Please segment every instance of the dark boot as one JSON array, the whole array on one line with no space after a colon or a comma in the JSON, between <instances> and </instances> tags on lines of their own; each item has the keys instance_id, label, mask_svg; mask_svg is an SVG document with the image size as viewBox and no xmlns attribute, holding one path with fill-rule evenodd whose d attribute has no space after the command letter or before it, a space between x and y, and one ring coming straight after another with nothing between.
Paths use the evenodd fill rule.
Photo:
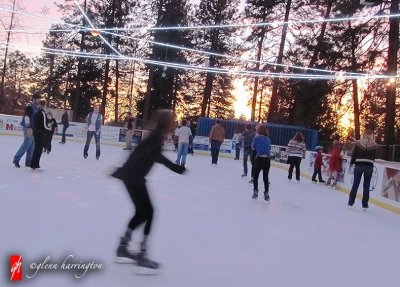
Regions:
<instances>
[{"instance_id":1,"label":"dark boot","mask_svg":"<svg viewBox=\"0 0 400 287\"><path fill-rule=\"evenodd\" d=\"M147 253L146 244L143 242L141 242L141 246L140 251L137 257L137 265L141 267L152 269L158 269L159 267L159 263L156 262L149 259L148 260Z\"/></svg>"},{"instance_id":2,"label":"dark boot","mask_svg":"<svg viewBox=\"0 0 400 287\"><path fill-rule=\"evenodd\" d=\"M269 202L270 200L269 192L267 191L265 191L264 194L264 200Z\"/></svg>"},{"instance_id":3,"label":"dark boot","mask_svg":"<svg viewBox=\"0 0 400 287\"><path fill-rule=\"evenodd\" d=\"M136 261L138 257L138 255L130 252L128 250L128 241L123 237L121 237L120 244L116 252L116 262L119 263L130 263L133 261L132 260Z\"/></svg>"},{"instance_id":4,"label":"dark boot","mask_svg":"<svg viewBox=\"0 0 400 287\"><path fill-rule=\"evenodd\" d=\"M257 199L258 197L258 191L256 188L253 192L252 200L253 199Z\"/></svg>"}]
</instances>

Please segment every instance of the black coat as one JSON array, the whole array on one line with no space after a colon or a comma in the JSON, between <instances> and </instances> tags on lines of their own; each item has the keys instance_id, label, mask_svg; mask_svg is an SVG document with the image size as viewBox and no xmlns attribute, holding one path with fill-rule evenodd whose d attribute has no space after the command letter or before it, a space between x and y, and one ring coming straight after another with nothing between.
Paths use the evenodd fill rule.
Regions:
<instances>
[{"instance_id":1,"label":"black coat","mask_svg":"<svg viewBox=\"0 0 400 287\"><path fill-rule=\"evenodd\" d=\"M137 146L123 166L117 169L112 175L114 177L129 183L141 183L145 182L145 178L155 162L161 163L176 173L182 174L185 170L185 168L172 162L161 154L163 138L161 132L157 130L155 130L144 140Z\"/></svg>"}]
</instances>

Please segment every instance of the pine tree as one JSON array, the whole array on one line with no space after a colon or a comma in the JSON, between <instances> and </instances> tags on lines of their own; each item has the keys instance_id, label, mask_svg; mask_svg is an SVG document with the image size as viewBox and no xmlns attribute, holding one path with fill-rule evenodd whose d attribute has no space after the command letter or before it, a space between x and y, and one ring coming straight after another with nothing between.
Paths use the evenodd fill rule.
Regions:
<instances>
[{"instance_id":1,"label":"pine tree","mask_svg":"<svg viewBox=\"0 0 400 287\"><path fill-rule=\"evenodd\" d=\"M217 25L230 23L234 21L235 17L236 9L238 2L235 0L202 0L196 13L196 21L204 25ZM198 40L197 46L211 51L216 53L225 54L231 53L233 42L231 37L234 33L234 29L230 29L212 28L214 29L209 29L198 31L196 36ZM201 106L201 116L210 116L211 107L217 97L221 97L221 94L217 93L213 89L216 78L215 74L211 72L207 72L205 82L202 105ZM207 67L212 68L229 67L230 63L224 58L213 55L209 55L207 58ZM218 80L217 82L220 88L231 90L232 86L220 85L220 83L231 83L231 81L222 81ZM219 78L230 77L227 75L218 75Z\"/></svg>"}]
</instances>

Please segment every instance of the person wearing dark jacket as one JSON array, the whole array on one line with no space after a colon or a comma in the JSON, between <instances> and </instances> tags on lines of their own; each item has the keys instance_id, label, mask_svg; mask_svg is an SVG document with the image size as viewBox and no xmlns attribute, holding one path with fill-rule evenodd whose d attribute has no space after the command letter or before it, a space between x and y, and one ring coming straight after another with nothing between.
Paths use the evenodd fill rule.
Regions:
<instances>
[{"instance_id":1,"label":"person wearing dark jacket","mask_svg":"<svg viewBox=\"0 0 400 287\"><path fill-rule=\"evenodd\" d=\"M152 269L158 269L158 263L147 259L146 252L146 242L150 233L153 217L153 208L146 185L146 176L155 162L161 163L173 171L180 174L184 173L185 168L172 162L162 154L162 144L164 139L171 130L173 123L173 118L170 110L160 110L154 113L153 121L156 127L146 139L137 146L123 166L117 169L112 176L123 181L132 201L135 206L135 214L130 221L124 236L121 237L119 246L117 250L117 262L123 262L127 260L134 260L138 265ZM128 245L131 239L132 232L144 223L144 237L138 254L133 254L128 251Z\"/></svg>"},{"instance_id":2,"label":"person wearing dark jacket","mask_svg":"<svg viewBox=\"0 0 400 287\"><path fill-rule=\"evenodd\" d=\"M69 120L67 111L65 110L62 116L61 123L63 125L62 134L62 139L60 143L63 144L65 144L66 140L66 131L69 126Z\"/></svg>"},{"instance_id":3,"label":"person wearing dark jacket","mask_svg":"<svg viewBox=\"0 0 400 287\"><path fill-rule=\"evenodd\" d=\"M22 120L21 125L23 128L23 134L24 138L23 142L18 150L14 156L13 163L15 167L20 168L19 161L26 152L25 166L30 168L35 144L34 141L33 133L34 117L38 110L40 103L41 98L39 94L34 94L32 98L32 103L26 106Z\"/></svg>"},{"instance_id":4,"label":"person wearing dark jacket","mask_svg":"<svg viewBox=\"0 0 400 287\"><path fill-rule=\"evenodd\" d=\"M352 207L355 202L356 197L358 188L360 184L362 175L364 175L363 189L362 206L365 211L368 207L370 182L372 177L376 150L378 147L377 143L373 140L373 132L370 130L366 130L360 140L357 140L351 154L351 159L350 164L354 166L354 178L353 183L349 197L348 205Z\"/></svg>"},{"instance_id":5,"label":"person wearing dark jacket","mask_svg":"<svg viewBox=\"0 0 400 287\"><path fill-rule=\"evenodd\" d=\"M43 108L46 104L46 100L41 100L39 108L34 118L33 134L35 141L35 146L33 154L31 163L31 167L32 171L36 171L39 172L44 171L40 167L40 160L43 148L44 142L44 136L46 132L50 132L51 129L47 126L47 119L46 114Z\"/></svg>"},{"instance_id":6,"label":"person wearing dark jacket","mask_svg":"<svg viewBox=\"0 0 400 287\"><path fill-rule=\"evenodd\" d=\"M253 159L252 150L251 146L256 132L252 131L252 127L250 124L246 124L245 131L242 132L240 138L239 137L240 144L243 149L243 172L242 177L247 177L248 169L248 158L250 157L251 164L253 167ZM251 173L251 182L252 180L254 171L252 166Z\"/></svg>"},{"instance_id":7,"label":"person wearing dark jacket","mask_svg":"<svg viewBox=\"0 0 400 287\"><path fill-rule=\"evenodd\" d=\"M50 154L52 148L52 144L51 144L54 133L57 132L58 126L56 121L53 116L52 112L48 111L50 112L47 112L47 127L51 128L50 129L50 131L44 133L44 148L43 152L47 152L47 154Z\"/></svg>"}]
</instances>

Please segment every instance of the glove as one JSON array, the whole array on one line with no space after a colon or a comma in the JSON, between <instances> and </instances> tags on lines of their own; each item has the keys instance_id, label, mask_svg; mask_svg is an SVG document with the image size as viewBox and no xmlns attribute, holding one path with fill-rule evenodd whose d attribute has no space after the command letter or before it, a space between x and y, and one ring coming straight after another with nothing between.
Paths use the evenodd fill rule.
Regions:
<instances>
[{"instance_id":1,"label":"glove","mask_svg":"<svg viewBox=\"0 0 400 287\"><path fill-rule=\"evenodd\" d=\"M173 171L179 174L183 174L186 170L186 168L180 165L176 164L174 164L172 168Z\"/></svg>"}]
</instances>

